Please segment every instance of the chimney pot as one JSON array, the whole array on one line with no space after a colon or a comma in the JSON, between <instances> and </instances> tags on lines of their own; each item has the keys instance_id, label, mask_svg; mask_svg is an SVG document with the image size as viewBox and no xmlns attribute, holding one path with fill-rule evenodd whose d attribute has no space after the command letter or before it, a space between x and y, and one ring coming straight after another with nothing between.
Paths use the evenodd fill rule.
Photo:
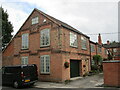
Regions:
<instances>
[{"instance_id":1,"label":"chimney pot","mask_svg":"<svg viewBox=\"0 0 120 90\"><path fill-rule=\"evenodd\" d=\"M107 41L107 45L111 44L110 43L108 39Z\"/></svg>"},{"instance_id":2,"label":"chimney pot","mask_svg":"<svg viewBox=\"0 0 120 90\"><path fill-rule=\"evenodd\" d=\"M101 34L99 32L98 39L98 44L102 45Z\"/></svg>"}]
</instances>

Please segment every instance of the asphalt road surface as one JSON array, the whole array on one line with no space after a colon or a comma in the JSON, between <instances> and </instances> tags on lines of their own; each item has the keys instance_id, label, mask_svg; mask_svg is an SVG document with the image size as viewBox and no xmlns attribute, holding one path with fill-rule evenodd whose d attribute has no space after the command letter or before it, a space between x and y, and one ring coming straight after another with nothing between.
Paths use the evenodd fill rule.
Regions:
<instances>
[{"instance_id":1,"label":"asphalt road surface","mask_svg":"<svg viewBox=\"0 0 120 90\"><path fill-rule=\"evenodd\" d=\"M23 90L28 90L26 89L31 90L39 90L37 89L42 90L42 88L28 87L30 86L23 87L19 89L17 89L10 86L4 86L0 87L1 90L20 90L20 89ZM1 89L1 88L2 88L3 89Z\"/></svg>"}]
</instances>

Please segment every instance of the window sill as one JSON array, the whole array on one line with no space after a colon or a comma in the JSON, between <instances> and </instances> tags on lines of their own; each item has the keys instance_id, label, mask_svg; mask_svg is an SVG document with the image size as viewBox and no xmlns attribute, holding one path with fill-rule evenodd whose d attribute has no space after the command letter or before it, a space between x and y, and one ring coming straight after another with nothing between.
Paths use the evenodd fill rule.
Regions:
<instances>
[{"instance_id":1,"label":"window sill","mask_svg":"<svg viewBox=\"0 0 120 90\"><path fill-rule=\"evenodd\" d=\"M78 48L78 46L72 46L70 45L71 48Z\"/></svg>"},{"instance_id":2,"label":"window sill","mask_svg":"<svg viewBox=\"0 0 120 90\"><path fill-rule=\"evenodd\" d=\"M33 26L39 24L39 21L38 23L34 23L33 25L31 22L31 26Z\"/></svg>"},{"instance_id":3,"label":"window sill","mask_svg":"<svg viewBox=\"0 0 120 90\"><path fill-rule=\"evenodd\" d=\"M50 75L50 73L40 73L40 75Z\"/></svg>"},{"instance_id":4,"label":"window sill","mask_svg":"<svg viewBox=\"0 0 120 90\"><path fill-rule=\"evenodd\" d=\"M87 51L87 49L83 49L82 47L82 50Z\"/></svg>"},{"instance_id":5,"label":"window sill","mask_svg":"<svg viewBox=\"0 0 120 90\"><path fill-rule=\"evenodd\" d=\"M29 50L29 48L21 48L21 50Z\"/></svg>"},{"instance_id":6,"label":"window sill","mask_svg":"<svg viewBox=\"0 0 120 90\"><path fill-rule=\"evenodd\" d=\"M90 53L96 53L94 52L96 51L92 52Z\"/></svg>"},{"instance_id":7,"label":"window sill","mask_svg":"<svg viewBox=\"0 0 120 90\"><path fill-rule=\"evenodd\" d=\"M43 48L50 47L50 45L45 45L47 46L40 46L40 48Z\"/></svg>"}]
</instances>

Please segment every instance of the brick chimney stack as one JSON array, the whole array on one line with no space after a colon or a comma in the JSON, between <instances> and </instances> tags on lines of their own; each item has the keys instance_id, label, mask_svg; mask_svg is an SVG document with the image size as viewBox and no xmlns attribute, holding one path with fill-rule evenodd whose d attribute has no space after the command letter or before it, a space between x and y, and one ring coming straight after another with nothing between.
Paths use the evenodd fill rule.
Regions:
<instances>
[{"instance_id":1,"label":"brick chimney stack","mask_svg":"<svg viewBox=\"0 0 120 90\"><path fill-rule=\"evenodd\" d=\"M108 39L107 41L107 45L111 44L110 43Z\"/></svg>"},{"instance_id":2,"label":"brick chimney stack","mask_svg":"<svg viewBox=\"0 0 120 90\"><path fill-rule=\"evenodd\" d=\"M99 32L98 40L98 44L102 45L102 42L100 33Z\"/></svg>"}]
</instances>

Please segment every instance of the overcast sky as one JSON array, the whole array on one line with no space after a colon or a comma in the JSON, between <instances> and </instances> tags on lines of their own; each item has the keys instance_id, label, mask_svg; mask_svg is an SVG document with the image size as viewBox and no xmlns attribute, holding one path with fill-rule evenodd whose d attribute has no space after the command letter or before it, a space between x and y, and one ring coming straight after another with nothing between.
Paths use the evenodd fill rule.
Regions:
<instances>
[{"instance_id":1,"label":"overcast sky","mask_svg":"<svg viewBox=\"0 0 120 90\"><path fill-rule=\"evenodd\" d=\"M118 34L115 32L118 32L118 0L1 0L0 3L5 10L7 10L7 11L9 15L9 19L12 23L14 28L14 34L16 33L25 21L30 14L34 8L36 8L58 19L70 25L78 30L83 33L89 36L92 41L97 42L98 37L98 33L101 33L103 43L106 43L107 40L114 41L118 41ZM103 34L105 33L111 33L109 34ZM95 34L93 35L88 35L90 34ZM111 34L112 33L114 34Z\"/></svg>"}]
</instances>

